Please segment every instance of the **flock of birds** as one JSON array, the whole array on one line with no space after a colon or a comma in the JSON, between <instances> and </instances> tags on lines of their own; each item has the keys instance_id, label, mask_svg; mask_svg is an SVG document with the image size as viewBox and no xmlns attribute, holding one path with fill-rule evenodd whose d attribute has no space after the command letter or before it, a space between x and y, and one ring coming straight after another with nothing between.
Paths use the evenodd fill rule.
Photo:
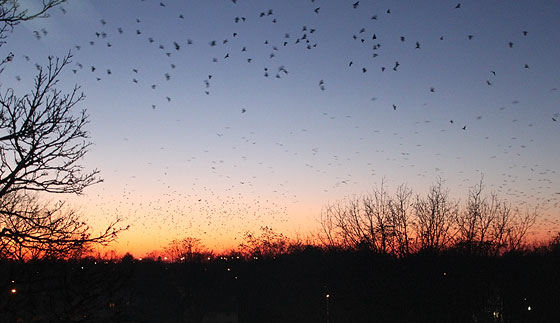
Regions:
<instances>
[{"instance_id":1,"label":"flock of birds","mask_svg":"<svg viewBox=\"0 0 560 323\"><path fill-rule=\"evenodd\" d=\"M116 32L120 35L133 35L145 38L149 44L156 46L168 58L180 55L180 51L188 51L189 47L194 45L194 40L190 38L172 41L172 45L156 41L152 36L146 36L142 28L142 18L136 18L136 29L127 31L121 26L115 28L116 24L109 24L106 19L101 18L99 22L100 29L94 32L94 37L85 44L74 44L74 51L79 51L88 46L105 46L110 49L114 45L109 39L112 33ZM263 43L269 47L269 59L273 59L281 48L289 46L299 45L309 50L316 48L318 43L312 38L317 29L303 25L298 37L292 37L289 32L285 32L282 40L273 42L265 39ZM372 48L372 58L378 57L381 51L382 43L378 41L378 35L374 32L369 34L363 26L358 32L352 35L353 39L360 42L366 48ZM76 62L72 71L75 75L80 71L88 71L92 73L97 81L102 81L104 77L110 77L113 73L112 68L100 68L92 64ZM281 78L288 75L288 69L283 65L279 65L275 68L266 65L263 69L263 77ZM209 47L225 47L231 41L239 36L238 32L232 31L231 37L220 40L206 40ZM254 19L258 18L262 19L267 18L272 23L278 23L273 9L267 9L250 18ZM163 73L164 81L170 81L178 63L171 61L169 65L169 70ZM132 68L133 76L130 81L136 84L140 83L142 67ZM392 66L377 66L381 72L392 70L396 73L401 65L397 59ZM209 74L203 81L205 94L210 95L211 82L213 75ZM33 30L34 35L38 41L50 34L44 27L39 30ZM218 62L230 58L230 51L224 49L223 57L211 57L212 62ZM153 90L159 87L158 80L143 80ZM234 16L233 20L236 24L248 22L246 16ZM321 91L326 91L326 81L322 79L317 83ZM415 49L422 49L421 41L415 40L413 45ZM357 67L362 74L369 71L367 66ZM352 3L352 9L359 9L361 3L359 1ZM527 37L529 33L526 29L518 31L523 37ZM238 52L247 53L248 45L243 45ZM249 55L245 55L246 63L253 63L253 58ZM559 114L555 113L551 118L553 122L558 122ZM508 41L504 43L510 48L514 48L514 41ZM378 13L371 16L372 22L380 19ZM408 42L406 36L400 36L399 41L403 43ZM312 9L315 14L320 14L321 6ZM473 40L475 36L471 34L467 34L464 39ZM177 19L184 20L186 16L181 13L177 15ZM59 7L60 11L65 15L69 12L63 7ZM486 84L491 87L494 82L490 79L486 79ZM161 8L167 8L166 2L158 2ZM351 68L356 64L350 59L347 66ZM457 3L453 8L461 10L461 3ZM164 100L171 103L171 97L166 95ZM430 85L429 92L433 93L437 90ZM521 68L530 69L529 64L525 63ZM391 104L392 110L397 110L397 104ZM496 77L496 71L490 70L491 76ZM445 41L444 35L440 35L438 40ZM391 14L390 8L385 11L386 16ZM27 62L31 59L28 55L23 55ZM461 130L467 130L467 125L462 125ZM239 53L233 53L234 48L230 48L232 56ZM16 79L21 82L21 76L17 75ZM450 118L449 123L454 124L454 120ZM152 103L151 107L155 109L156 105ZM237 5L237 0L231 2ZM247 112L244 107L241 112ZM557 87L551 90L556 91Z\"/></svg>"},{"instance_id":2,"label":"flock of birds","mask_svg":"<svg viewBox=\"0 0 560 323\"><path fill-rule=\"evenodd\" d=\"M215 79L222 77L221 72L229 61L236 65L257 66L263 79L285 79L300 71L291 70L288 63L282 63L282 53L289 51L308 56L307 51L318 51L315 55L319 56L323 38L315 19L329 11L329 4L318 0L311 0L305 15L310 17L310 23L297 26L282 25L283 17L274 8L252 11L242 15L231 13L229 34L214 38L202 39L195 36L172 40L153 36L153 27L144 26L144 17L136 17L131 23L102 17L88 34L90 38L74 44L72 49L75 60L70 70L79 79L93 77L99 84L116 76L122 76L140 91L152 92L161 96L146 106L157 110L165 104L172 104L185 98L175 97L176 93L161 93L168 83L182 80L183 76L178 70L190 58L191 52L203 47L210 56L200 58L206 63L215 63L217 67L206 73L204 78L199 81L201 94L211 96ZM174 190L165 179L161 183L162 193L158 199L152 201L132 196L135 189L126 185L122 196L103 197L103 194L91 197L93 208L109 216L116 210L129 209L129 217L146 232L150 231L154 218L160 231L172 228L175 232L193 231L207 235L212 228L227 231L230 217L238 215L241 223L254 222L264 226L273 221L285 224L289 212L286 200L293 204L299 199L288 188L274 188L270 190L271 195L263 194L254 176L220 192L207 186L195 182L189 191ZM401 59L386 57L395 52L383 50L398 44L420 53L427 46L423 40L403 35L389 40L375 25L399 14L389 8L370 15L368 21L363 20L363 26L347 36L354 46L369 56L370 60L349 56L343 66L357 77L374 73L406 73L407 68ZM107 56L127 38L151 47L154 61L166 61L165 69L154 73L150 71L149 63L124 70L118 62L107 67L93 61L81 61L82 53L95 50ZM533 165L513 165L509 166L511 172L505 171L501 174L506 180L494 188L521 199L528 197L539 198L539 192L524 192L510 187L521 178L512 170L529 167L541 184L537 187L548 192L558 183L556 170ZM344 169L351 156L330 155L323 163L306 163L305 168L326 176L330 172L329 167ZM233 179L237 167L241 168L245 159L226 169L223 160L211 160L211 172L223 180ZM243 32L248 29L241 25L251 23L263 29L269 27L279 30L277 37L259 39L245 38ZM169 21L179 25L189 19L189 15L172 9L173 3L155 1L159 10L165 10ZM361 181L351 169L347 169L327 191ZM516 39L501 39L504 48L515 50L518 44L531 36L530 30L518 29ZM408 151L398 156L389 156L387 160L405 167L414 167L414 159ZM499 82L500 70L481 71L481 79L488 88ZM319 93L328 92L334 80L324 77L317 77L314 87ZM249 131L240 138L243 145L253 146L262 141L257 132ZM460 131L470 131L470 126L464 119L451 117L446 124ZM51 33L46 27L31 31L38 42L48 39ZM296 149L291 149L281 142L273 142L291 158L303 154ZM560 210L560 196L545 197L547 208ZM383 108L396 113L407 110L398 102L390 102ZM361 10L365 3L350 1L346 6L348 12ZM396 132L391 133L402 144L417 141ZM253 186L251 199L244 198L244 189L236 191L236 187ZM464 10L461 3L445 4L449 12ZM460 41L475 42L478 35L466 33ZM238 112L244 116L254 111L248 106L238 106ZM512 144L499 145L503 155L508 155L513 148ZM558 228L558 219L548 218L544 222L548 227ZM365 167L376 177L375 161L369 161ZM240 236L244 224L238 224L232 231L232 236ZM441 43L449 40L446 34L437 34L432 37ZM232 131L229 127L216 131L220 139ZM438 93L439 89L429 83L425 88L426 93ZM323 153L320 147L312 146L310 156L317 156ZM58 9L64 15L73 15L69 5ZM519 64L519 70L531 70L531 61ZM556 124L560 119L560 113L553 113L549 121ZM332 120L340 116L323 111L323 117ZM141 0L139 5L155 5L148 0ZM233 0L227 5L238 6L238 0ZM382 101L376 95L368 101ZM31 61L30 55L21 55L27 61ZM557 94L557 89L553 86L550 91ZM495 158L498 153L491 153L490 159ZM21 75L16 75L17 82L22 80ZM305 127L297 133L309 131ZM426 143L418 142L416 146L420 147ZM262 162L257 167L267 168ZM351 119L352 115L345 115L345 119ZM376 153L382 154L384 150L378 149ZM357 150L355 156L365 152ZM483 119L481 114L475 120ZM427 171L424 176L431 176Z\"/></svg>"}]
</instances>

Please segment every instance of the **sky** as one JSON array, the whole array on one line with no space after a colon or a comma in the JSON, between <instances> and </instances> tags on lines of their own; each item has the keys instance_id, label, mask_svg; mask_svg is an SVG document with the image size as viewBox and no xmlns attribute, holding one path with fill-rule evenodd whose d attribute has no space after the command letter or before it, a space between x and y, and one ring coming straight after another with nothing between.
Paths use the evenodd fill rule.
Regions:
<instances>
[{"instance_id":1,"label":"sky","mask_svg":"<svg viewBox=\"0 0 560 323\"><path fill-rule=\"evenodd\" d=\"M560 63L560 1L364 1L288 0L284 1L214 0L202 1L74 0L52 10L49 18L32 20L16 27L0 50L1 56L13 51L15 58L2 74L2 90L12 86L21 96L32 88L36 63L44 65L50 55L61 57L71 51L73 61L65 70L57 87L69 92L77 83L87 97L78 107L88 111L90 122L88 127L93 145L82 163L87 169L99 169L104 182L87 188L81 196L48 196L51 200L66 199L98 231L118 216L130 227L110 248L139 255L166 246L171 240L197 236L209 248L217 250L239 246L245 232L256 232L264 225L289 236L305 236L317 229L322 208L347 197L368 194L383 181L390 193L403 182L421 195L440 177L453 197L465 201L468 189L484 178L486 193L495 192L513 205L531 209L537 207L541 217L531 233L542 238L560 231ZM27 0L21 3L32 10L39 1Z\"/></svg>"}]
</instances>

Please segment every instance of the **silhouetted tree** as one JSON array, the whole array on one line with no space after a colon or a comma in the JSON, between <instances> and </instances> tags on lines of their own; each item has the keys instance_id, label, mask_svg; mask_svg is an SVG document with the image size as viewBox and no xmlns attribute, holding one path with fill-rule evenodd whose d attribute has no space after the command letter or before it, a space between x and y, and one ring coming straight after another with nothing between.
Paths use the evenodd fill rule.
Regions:
<instances>
[{"instance_id":1,"label":"silhouetted tree","mask_svg":"<svg viewBox=\"0 0 560 323\"><path fill-rule=\"evenodd\" d=\"M21 261L62 258L77 258L89 251L92 244L97 243L105 244L113 240L118 232L115 227L116 223L111 224L104 232L96 236L92 236L89 226L84 222L76 211L66 207L64 202L49 204L41 203L36 194L23 194L18 192L5 195L0 199L0 225L2 229L0 236L0 258L17 259Z\"/></svg>"},{"instance_id":2,"label":"silhouetted tree","mask_svg":"<svg viewBox=\"0 0 560 323\"><path fill-rule=\"evenodd\" d=\"M386 190L383 181L379 188L375 188L371 194L365 196L348 198L341 202L328 205L321 213L321 223L322 231L319 237L323 244L333 247L356 248L365 248L375 252L384 253L391 253L397 255L407 255L410 251L410 242L413 236L411 229L412 222L411 217L411 201L412 191L403 185L398 188L395 197L391 197Z\"/></svg>"},{"instance_id":3,"label":"silhouetted tree","mask_svg":"<svg viewBox=\"0 0 560 323\"><path fill-rule=\"evenodd\" d=\"M67 94L56 88L62 69L70 63L71 54L61 58L49 57L47 67L37 66L38 71L33 87L29 93L19 97L11 87L0 92L0 238L1 256L40 258L44 257L63 256L68 257L75 254L80 249L91 243L106 243L112 241L122 229L116 227L117 220L109 225L103 232L95 236L90 235L88 226L81 221L75 212L62 207L63 203L48 205L39 203L34 192L81 194L86 187L101 181L96 170L85 172L79 161L84 157L90 145L85 127L89 121L86 111L75 112L76 107L84 98L77 85ZM19 1L15 0L0 1L0 44L5 44L6 32L21 22L41 17L46 17L48 10L65 1L59 0L45 0L37 11L32 13L22 8ZM4 66L12 60L13 53L1 62Z\"/></svg>"},{"instance_id":4,"label":"silhouetted tree","mask_svg":"<svg viewBox=\"0 0 560 323\"><path fill-rule=\"evenodd\" d=\"M77 86L68 94L64 94L55 87L59 76L64 67L70 63L71 54L61 59L50 57L46 69L40 66L32 92L19 98L11 88L0 94L0 157L2 163L0 169L0 197L13 192L34 191L57 193L81 193L84 188L101 181L97 176L99 171L95 170L88 173L83 173L83 167L78 163L85 155L90 145L85 127L89 121L85 109L76 115L74 111L76 105L85 98Z\"/></svg>"},{"instance_id":5,"label":"silhouetted tree","mask_svg":"<svg viewBox=\"0 0 560 323\"><path fill-rule=\"evenodd\" d=\"M416 235L420 250L439 251L448 246L451 242L454 235L453 226L459 210L458 202L452 200L449 196L449 191L443 185L443 179L438 179L430 188L428 193L425 197L417 196L414 204L415 226Z\"/></svg>"},{"instance_id":6,"label":"silhouetted tree","mask_svg":"<svg viewBox=\"0 0 560 323\"><path fill-rule=\"evenodd\" d=\"M260 228L261 232L258 236L253 233L247 232L245 235L245 242L240 245L240 249L248 256L254 256L266 258L273 258L279 255L287 253L290 248L290 241L287 237L280 233L276 233L272 228L266 226Z\"/></svg>"},{"instance_id":7,"label":"silhouetted tree","mask_svg":"<svg viewBox=\"0 0 560 323\"><path fill-rule=\"evenodd\" d=\"M519 249L522 245L530 227L536 222L537 214L536 210L532 212L528 211L524 213L518 208L513 208L508 204L500 199L496 193L492 193L488 196L483 194L484 187L482 178L479 183L470 189L465 209L457 217L457 222L458 232L456 244L465 251L471 253L498 254L504 251L510 251Z\"/></svg>"},{"instance_id":8,"label":"silhouetted tree","mask_svg":"<svg viewBox=\"0 0 560 323\"><path fill-rule=\"evenodd\" d=\"M354 248L358 246L362 246L373 249L376 245L376 240L375 229L373 226L373 221L367 221L364 215L364 209L362 205L363 199L359 197L352 197L338 202L327 205L322 211L321 216L321 222L324 234L322 239L327 242L329 246L333 247Z\"/></svg>"},{"instance_id":9,"label":"silhouetted tree","mask_svg":"<svg viewBox=\"0 0 560 323\"><path fill-rule=\"evenodd\" d=\"M363 212L363 218L360 222L365 224L366 233L363 237L363 241L373 250L382 253L388 253L393 245L392 237L394 236L394 225L391 220L392 220L390 207L391 203L391 199L385 189L384 182L383 180L379 188L374 188L373 193L362 198Z\"/></svg>"},{"instance_id":10,"label":"silhouetted tree","mask_svg":"<svg viewBox=\"0 0 560 323\"><path fill-rule=\"evenodd\" d=\"M180 240L175 240L171 241L167 247L165 248L165 252L170 260L174 262L179 262L177 261L185 262L199 260L209 254L209 251L206 250L200 239L191 237L187 237Z\"/></svg>"},{"instance_id":11,"label":"silhouetted tree","mask_svg":"<svg viewBox=\"0 0 560 323\"><path fill-rule=\"evenodd\" d=\"M20 0L0 0L0 47L7 42L5 40L7 37L6 33L12 31L14 27L23 22L38 18L43 18L48 17L48 11L57 6L67 1L65 0L43 0L39 5L38 9L30 12L29 9L22 8ZM12 61L13 57L13 53L10 53L0 61L0 74L2 73L4 65Z\"/></svg>"},{"instance_id":12,"label":"silhouetted tree","mask_svg":"<svg viewBox=\"0 0 560 323\"><path fill-rule=\"evenodd\" d=\"M15 26L22 22L38 18L48 17L48 11L53 8L67 1L65 0L44 0L39 4L39 8L32 12L27 9L21 7L21 2L17 0L0 0L0 40L5 38L4 32L11 30Z\"/></svg>"},{"instance_id":13,"label":"silhouetted tree","mask_svg":"<svg viewBox=\"0 0 560 323\"><path fill-rule=\"evenodd\" d=\"M390 222L393 228L393 252L398 256L406 256L410 254L413 248L412 243L414 236L412 225L413 224L412 213L413 202L412 199L413 194L412 190L405 185L400 185L397 189L394 198L390 200L389 206L390 214Z\"/></svg>"},{"instance_id":14,"label":"silhouetted tree","mask_svg":"<svg viewBox=\"0 0 560 323\"><path fill-rule=\"evenodd\" d=\"M560 232L558 232L555 237L553 237L550 241L548 246L550 251L554 254L556 255L560 255Z\"/></svg>"},{"instance_id":15,"label":"silhouetted tree","mask_svg":"<svg viewBox=\"0 0 560 323\"><path fill-rule=\"evenodd\" d=\"M489 243L487 234L490 229L492 224L497 216L497 208L499 208L499 203L496 198L492 198L489 203L486 197L482 195L483 187L483 178L479 183L473 187L469 189L465 210L457 215L458 233L458 240L468 252L473 252L474 250L487 249L486 246Z\"/></svg>"}]
</instances>

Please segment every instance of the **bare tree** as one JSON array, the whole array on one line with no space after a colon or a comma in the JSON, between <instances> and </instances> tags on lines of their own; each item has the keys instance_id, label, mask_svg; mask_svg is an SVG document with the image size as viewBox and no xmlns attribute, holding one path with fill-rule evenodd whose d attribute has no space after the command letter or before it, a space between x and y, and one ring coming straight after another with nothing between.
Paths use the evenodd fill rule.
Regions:
<instances>
[{"instance_id":1,"label":"bare tree","mask_svg":"<svg viewBox=\"0 0 560 323\"><path fill-rule=\"evenodd\" d=\"M329 205L322 212L320 221L323 231L321 238L331 246L338 246L346 248L364 248L381 253L395 253L399 247L402 236L397 237L397 225L401 234L408 235L408 222L404 223L402 221L407 220L405 215L397 213L404 210L399 208L398 203L402 203L401 207L406 209L408 201L404 196L405 189L402 189L403 196L398 196L403 199L397 203L390 197L385 188L383 181L379 188L375 188L370 195L348 198L344 201Z\"/></svg>"},{"instance_id":2,"label":"bare tree","mask_svg":"<svg viewBox=\"0 0 560 323\"><path fill-rule=\"evenodd\" d=\"M117 229L114 222L100 235L93 237L86 233L88 229L87 225L79 220L74 211L66 212L58 204L50 208L39 204L31 192L70 193L80 194L86 187L101 181L97 176L97 169L85 174L79 162L85 155L90 144L87 140L89 135L84 128L88 122L85 109L75 116L73 109L84 97L76 86L70 94L64 94L55 87L62 69L70 62L71 55L60 59L49 58L47 69L39 68L33 90L28 94L18 98L11 88L0 96L0 200L2 204L0 210L2 225L0 236L4 245L9 246L5 251L12 255L22 255L23 251L15 253L15 247L38 251L44 256L59 254L63 250L74 251L88 243L97 242L105 243L111 241L122 228ZM34 257L34 253L30 251L23 254Z\"/></svg>"},{"instance_id":3,"label":"bare tree","mask_svg":"<svg viewBox=\"0 0 560 323\"><path fill-rule=\"evenodd\" d=\"M3 44L6 37L5 33L12 30L17 25L22 22L38 18L43 18L48 17L48 11L53 8L67 1L65 0L44 0L39 4L39 8L35 11L30 12L29 9L22 8L20 0L0 0L0 46Z\"/></svg>"},{"instance_id":4,"label":"bare tree","mask_svg":"<svg viewBox=\"0 0 560 323\"><path fill-rule=\"evenodd\" d=\"M395 196L389 203L390 219L393 229L394 244L393 253L401 257L409 255L412 250L411 242L412 242L414 235L412 227L412 198L413 194L412 190L403 184L398 187L396 191Z\"/></svg>"},{"instance_id":5,"label":"bare tree","mask_svg":"<svg viewBox=\"0 0 560 323\"><path fill-rule=\"evenodd\" d=\"M20 0L0 0L0 47L6 43L7 33L13 30L14 27L23 22L38 18L43 18L48 17L48 11L57 6L67 1L65 0L42 0L39 7L35 11L31 11L28 9L22 8ZM12 61L14 55L10 52L8 55L0 60L0 75L4 69L4 65Z\"/></svg>"},{"instance_id":6,"label":"bare tree","mask_svg":"<svg viewBox=\"0 0 560 323\"><path fill-rule=\"evenodd\" d=\"M64 67L70 64L71 54L61 58L49 57L46 67L39 66L32 90L23 96L18 96L12 88L3 88L0 96L0 256L18 258L69 257L87 249L90 243L107 243L115 239L117 233L125 229L116 227L119 217L98 235L92 236L89 228L74 211L64 207L64 203L46 204L39 203L37 192L50 193L68 193L81 194L85 188L101 181L98 170L86 171L79 163L90 147L89 136L85 128L88 123L88 117L85 110L76 112L76 106L85 99L77 85L67 94L56 87ZM43 0L39 8L33 12L23 8L18 0L0 0L0 46L5 43L6 33L22 22L48 16L47 12L66 0ZM11 52L0 64L0 74L4 65L12 61L13 56Z\"/></svg>"},{"instance_id":7,"label":"bare tree","mask_svg":"<svg viewBox=\"0 0 560 323\"><path fill-rule=\"evenodd\" d=\"M89 135L84 128L88 122L86 111L82 110L77 116L73 112L74 107L85 98L76 86L68 95L55 88L62 70L70 61L71 55L60 59L50 58L46 70L40 67L32 92L19 98L11 88L0 95L0 158L2 163L0 167L0 197L6 194L22 190L58 193L81 193L84 188L100 181L97 170L83 174L83 168L78 162L85 154L90 144L87 140Z\"/></svg>"},{"instance_id":8,"label":"bare tree","mask_svg":"<svg viewBox=\"0 0 560 323\"><path fill-rule=\"evenodd\" d=\"M118 219L97 236L92 236L90 228L76 211L69 208L61 201L54 204L41 203L36 194L23 194L19 192L7 194L0 199L0 225L3 229L0 233L0 258L17 259L21 261L28 260L53 259L58 258L77 258L89 251L92 244L97 243L105 244L114 240L119 231L116 227Z\"/></svg>"},{"instance_id":9,"label":"bare tree","mask_svg":"<svg viewBox=\"0 0 560 323\"><path fill-rule=\"evenodd\" d=\"M506 251L512 251L521 249L524 245L528 234L531 227L536 223L538 216L538 212L536 208L532 211L527 209L523 213L518 207L514 211L509 227L507 227L506 234L507 239L506 242Z\"/></svg>"},{"instance_id":10,"label":"bare tree","mask_svg":"<svg viewBox=\"0 0 560 323\"><path fill-rule=\"evenodd\" d=\"M365 221L363 205L363 198L357 197L352 197L336 203L329 204L321 213L321 223L324 234L320 236L323 241L327 242L329 247L333 247L354 248L358 246L362 246L368 248L375 248L376 244L376 235L371 235L374 231L373 227L368 225L368 221Z\"/></svg>"},{"instance_id":11,"label":"bare tree","mask_svg":"<svg viewBox=\"0 0 560 323\"><path fill-rule=\"evenodd\" d=\"M459 210L458 202L453 201L449 196L449 191L443 187L443 180L439 179L431 187L426 197L424 198L417 196L414 206L415 218L415 228L420 250L439 251L449 246L454 235L453 226Z\"/></svg>"},{"instance_id":12,"label":"bare tree","mask_svg":"<svg viewBox=\"0 0 560 323\"><path fill-rule=\"evenodd\" d=\"M204 247L200 239L191 237L189 237L179 240L175 240L171 241L167 247L165 248L165 252L168 256L171 261L177 261L186 262L200 259L205 256L208 252Z\"/></svg>"},{"instance_id":13,"label":"bare tree","mask_svg":"<svg viewBox=\"0 0 560 323\"><path fill-rule=\"evenodd\" d=\"M460 209L459 202L451 199L442 179L438 178L430 188L426 196L417 195L414 200L412 190L404 185L399 186L394 195L388 195L383 183L368 196L350 198L328 205L322 210L320 219L321 231L318 238L326 247L365 248L375 252L392 254L398 257L404 257L415 251L430 251L437 252L454 246L470 252L500 254L506 251L522 248L529 230L536 221L537 211L528 211L522 212L503 201L494 193L489 196L483 195L483 180L469 190L469 195L464 209Z\"/></svg>"},{"instance_id":14,"label":"bare tree","mask_svg":"<svg viewBox=\"0 0 560 323\"><path fill-rule=\"evenodd\" d=\"M258 236L249 232L245 233L245 243L240 244L240 249L243 250L246 255L251 256L256 256L266 258L274 258L279 255L287 253L290 249L290 245L291 243L289 239L281 233L276 232L271 228L266 226L260 228L261 232Z\"/></svg>"},{"instance_id":15,"label":"bare tree","mask_svg":"<svg viewBox=\"0 0 560 323\"><path fill-rule=\"evenodd\" d=\"M391 199L386 190L383 179L379 188L374 188L373 192L371 195L363 197L362 201L363 207L363 219L361 222L365 224L367 234L364 237L373 250L383 253L387 253L392 249L393 243L392 239L394 235L394 226L391 220L391 215L390 211Z\"/></svg>"},{"instance_id":16,"label":"bare tree","mask_svg":"<svg viewBox=\"0 0 560 323\"><path fill-rule=\"evenodd\" d=\"M467 252L489 254L498 254L508 250L515 250L521 247L531 226L536 222L537 214L536 210L531 212L527 211L523 213L517 208L513 209L510 205L500 199L496 193L492 193L488 196L483 194L483 178L479 183L470 189L466 205L465 210L458 215L457 220L458 233L457 240L457 244Z\"/></svg>"},{"instance_id":17,"label":"bare tree","mask_svg":"<svg viewBox=\"0 0 560 323\"><path fill-rule=\"evenodd\" d=\"M469 189L465 210L458 215L457 219L458 231L458 235L457 239L459 244L470 252L484 248L487 241L485 240L487 232L496 215L496 208L498 204L494 198L489 204L486 197L482 194L483 190L483 177L480 182Z\"/></svg>"}]
</instances>

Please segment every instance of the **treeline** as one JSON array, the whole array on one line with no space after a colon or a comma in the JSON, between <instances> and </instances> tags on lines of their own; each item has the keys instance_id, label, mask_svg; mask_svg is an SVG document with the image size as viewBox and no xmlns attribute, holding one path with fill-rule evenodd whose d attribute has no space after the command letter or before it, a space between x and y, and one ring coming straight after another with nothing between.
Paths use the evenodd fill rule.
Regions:
<instances>
[{"instance_id":1,"label":"treeline","mask_svg":"<svg viewBox=\"0 0 560 323\"><path fill-rule=\"evenodd\" d=\"M418 253L431 253L436 254L447 251L476 255L498 256L510 252L525 250L538 247L535 242L527 241L530 228L537 222L538 210L521 209L500 198L496 193L485 194L483 180L469 189L465 203L452 199L442 180L438 179L429 189L426 195L416 194L405 185L398 186L392 196L386 189L383 183L370 194L348 198L328 205L321 211L319 231L304 238L290 237L278 232L267 226L261 227L259 232L246 232L238 248L227 253L245 258L261 257L269 258L300 251L310 246L328 250L344 250L348 251L365 250L377 254L401 258ZM186 262L214 257L215 253L205 247L200 239L191 237L171 241L163 250L150 252L145 258L175 262Z\"/></svg>"},{"instance_id":2,"label":"treeline","mask_svg":"<svg viewBox=\"0 0 560 323\"><path fill-rule=\"evenodd\" d=\"M30 262L0 260L0 322L204 322L220 313L231 313L242 322L554 322L560 321L560 310L556 301L560 298L560 278L557 273L560 263L560 235L547 245L530 250L509 252L499 256L467 254L448 249L435 253L416 253L400 258L366 249L351 249L325 248L312 245L292 245L289 251L279 254L264 254L247 257L235 252L218 256L194 253L192 258L174 262L149 259L136 259L130 255L111 260L89 258Z\"/></svg>"},{"instance_id":3,"label":"treeline","mask_svg":"<svg viewBox=\"0 0 560 323\"><path fill-rule=\"evenodd\" d=\"M370 194L365 196L349 198L329 205L322 211L320 220L322 232L318 235L323 246L332 247L366 249L378 253L403 257L418 252L438 252L449 249L459 249L465 252L475 254L499 255L505 252L519 250L525 246L528 231L537 221L537 210L526 210L513 206L501 198L495 193L485 194L482 180L476 185L470 188L466 201L462 204L457 200L452 199L442 180L438 179L429 189L426 195L414 194L412 190L405 185L399 186L392 196L386 189L383 183Z\"/></svg>"}]
</instances>

